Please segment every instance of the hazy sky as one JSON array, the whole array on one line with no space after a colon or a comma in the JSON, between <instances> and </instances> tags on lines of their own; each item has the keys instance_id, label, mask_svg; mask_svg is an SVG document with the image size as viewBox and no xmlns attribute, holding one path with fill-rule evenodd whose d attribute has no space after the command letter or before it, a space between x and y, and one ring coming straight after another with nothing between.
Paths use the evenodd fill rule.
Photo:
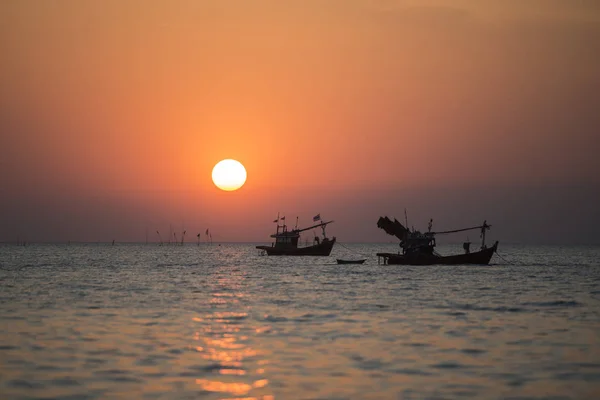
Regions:
<instances>
[{"instance_id":1,"label":"hazy sky","mask_svg":"<svg viewBox=\"0 0 600 400\"><path fill-rule=\"evenodd\" d=\"M156 230L187 229L190 240L209 227L217 241L267 241L278 212L306 223L317 213L336 222L329 231L341 241L393 241L376 227L378 215L402 216L406 206L416 227L425 228L430 216L439 230L480 223L485 218L493 227L489 237L512 242L600 242L600 161L600 2L595 0L411 1L390 0L250 1L207 0L167 1L5 0L0 7L0 240L59 241L143 241L147 228L154 240ZM230 194L216 189L211 181L211 168L222 158L236 158L246 166L249 180L241 190Z\"/></svg>"}]
</instances>

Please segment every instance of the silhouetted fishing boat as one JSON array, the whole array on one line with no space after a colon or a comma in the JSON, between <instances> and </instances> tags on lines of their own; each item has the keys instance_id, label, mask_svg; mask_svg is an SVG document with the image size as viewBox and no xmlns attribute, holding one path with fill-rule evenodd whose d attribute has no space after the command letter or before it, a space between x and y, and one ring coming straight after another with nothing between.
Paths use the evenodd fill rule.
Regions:
<instances>
[{"instance_id":1,"label":"silhouetted fishing boat","mask_svg":"<svg viewBox=\"0 0 600 400\"><path fill-rule=\"evenodd\" d=\"M485 232L492 227L484 221L482 225L478 226L447 231L437 232L431 232L432 220L430 220L428 232L422 233L413 229L412 232L395 219L393 221L386 217L380 217L377 223L378 227L387 233L400 239L400 246L403 253L377 253L378 259L385 264L408 265L434 265L438 264L453 265L475 264L488 265L493 254L497 250L498 242L497 240L492 247L485 246ZM464 253L460 254L444 256L437 253L434 249L436 245L435 236L441 234L448 234L470 230L480 230L481 234L482 242L480 250L475 252L470 252L470 241L463 244Z\"/></svg>"},{"instance_id":2,"label":"silhouetted fishing boat","mask_svg":"<svg viewBox=\"0 0 600 400\"><path fill-rule=\"evenodd\" d=\"M336 240L335 236L331 239L327 238L325 230L326 226L334 221L321 222L312 226L299 229L296 221L296 227L289 231L285 225L285 216L280 219L279 217L273 222L277 223L276 233L271 235L276 241L269 246L256 246L256 248L262 250L268 255L295 256L329 256ZM301 232L320 227L322 230L323 239L315 235L311 245L303 247L298 247ZM313 222L320 221L320 214L312 218ZM279 220L283 221L283 225L279 225Z\"/></svg>"},{"instance_id":3,"label":"silhouetted fishing boat","mask_svg":"<svg viewBox=\"0 0 600 400\"><path fill-rule=\"evenodd\" d=\"M367 259L351 260L337 259L337 264L363 264L366 260Z\"/></svg>"}]
</instances>

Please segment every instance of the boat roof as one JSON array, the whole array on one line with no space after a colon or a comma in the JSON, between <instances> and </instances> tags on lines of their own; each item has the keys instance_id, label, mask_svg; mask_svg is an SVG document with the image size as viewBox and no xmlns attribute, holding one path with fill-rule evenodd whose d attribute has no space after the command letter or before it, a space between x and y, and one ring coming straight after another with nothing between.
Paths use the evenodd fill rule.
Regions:
<instances>
[{"instance_id":1,"label":"boat roof","mask_svg":"<svg viewBox=\"0 0 600 400\"><path fill-rule=\"evenodd\" d=\"M335 222L332 220L330 221L325 221L315 225L304 228L299 229L285 230L279 233L276 233L269 236L273 238L288 237L295 237L299 236L301 232L312 229L318 227L323 227L329 224Z\"/></svg>"},{"instance_id":2,"label":"boat roof","mask_svg":"<svg viewBox=\"0 0 600 400\"><path fill-rule=\"evenodd\" d=\"M274 238L291 237L299 237L300 235L298 231L294 230L290 231L287 231L275 234L270 235L270 237Z\"/></svg>"}]
</instances>

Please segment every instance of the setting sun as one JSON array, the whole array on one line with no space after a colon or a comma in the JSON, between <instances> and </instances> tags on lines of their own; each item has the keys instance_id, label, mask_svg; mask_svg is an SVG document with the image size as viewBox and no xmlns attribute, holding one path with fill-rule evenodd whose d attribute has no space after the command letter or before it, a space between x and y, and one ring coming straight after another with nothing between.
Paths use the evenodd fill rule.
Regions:
<instances>
[{"instance_id":1,"label":"setting sun","mask_svg":"<svg viewBox=\"0 0 600 400\"><path fill-rule=\"evenodd\" d=\"M246 180L247 174L243 165L238 161L231 159L225 159L216 164L212 171L212 180L217 187L225 191L233 191L242 187Z\"/></svg>"}]
</instances>

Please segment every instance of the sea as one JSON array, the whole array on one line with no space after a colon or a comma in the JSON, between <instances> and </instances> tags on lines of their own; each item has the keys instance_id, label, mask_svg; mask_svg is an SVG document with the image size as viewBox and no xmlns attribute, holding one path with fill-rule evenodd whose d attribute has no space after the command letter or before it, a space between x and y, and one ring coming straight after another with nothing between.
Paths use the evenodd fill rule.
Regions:
<instances>
[{"instance_id":1,"label":"sea","mask_svg":"<svg viewBox=\"0 0 600 400\"><path fill-rule=\"evenodd\" d=\"M391 266L378 264L376 252L397 252L397 243L371 244L336 244L330 257L277 257L260 255L254 244L187 243L182 245L87 243L0 245L0 399L539 399L600 399L600 246L533 246L501 244L489 266ZM335 258L366 259L364 264L338 265ZM437 246L442 255L462 251L461 246Z\"/></svg>"}]
</instances>

